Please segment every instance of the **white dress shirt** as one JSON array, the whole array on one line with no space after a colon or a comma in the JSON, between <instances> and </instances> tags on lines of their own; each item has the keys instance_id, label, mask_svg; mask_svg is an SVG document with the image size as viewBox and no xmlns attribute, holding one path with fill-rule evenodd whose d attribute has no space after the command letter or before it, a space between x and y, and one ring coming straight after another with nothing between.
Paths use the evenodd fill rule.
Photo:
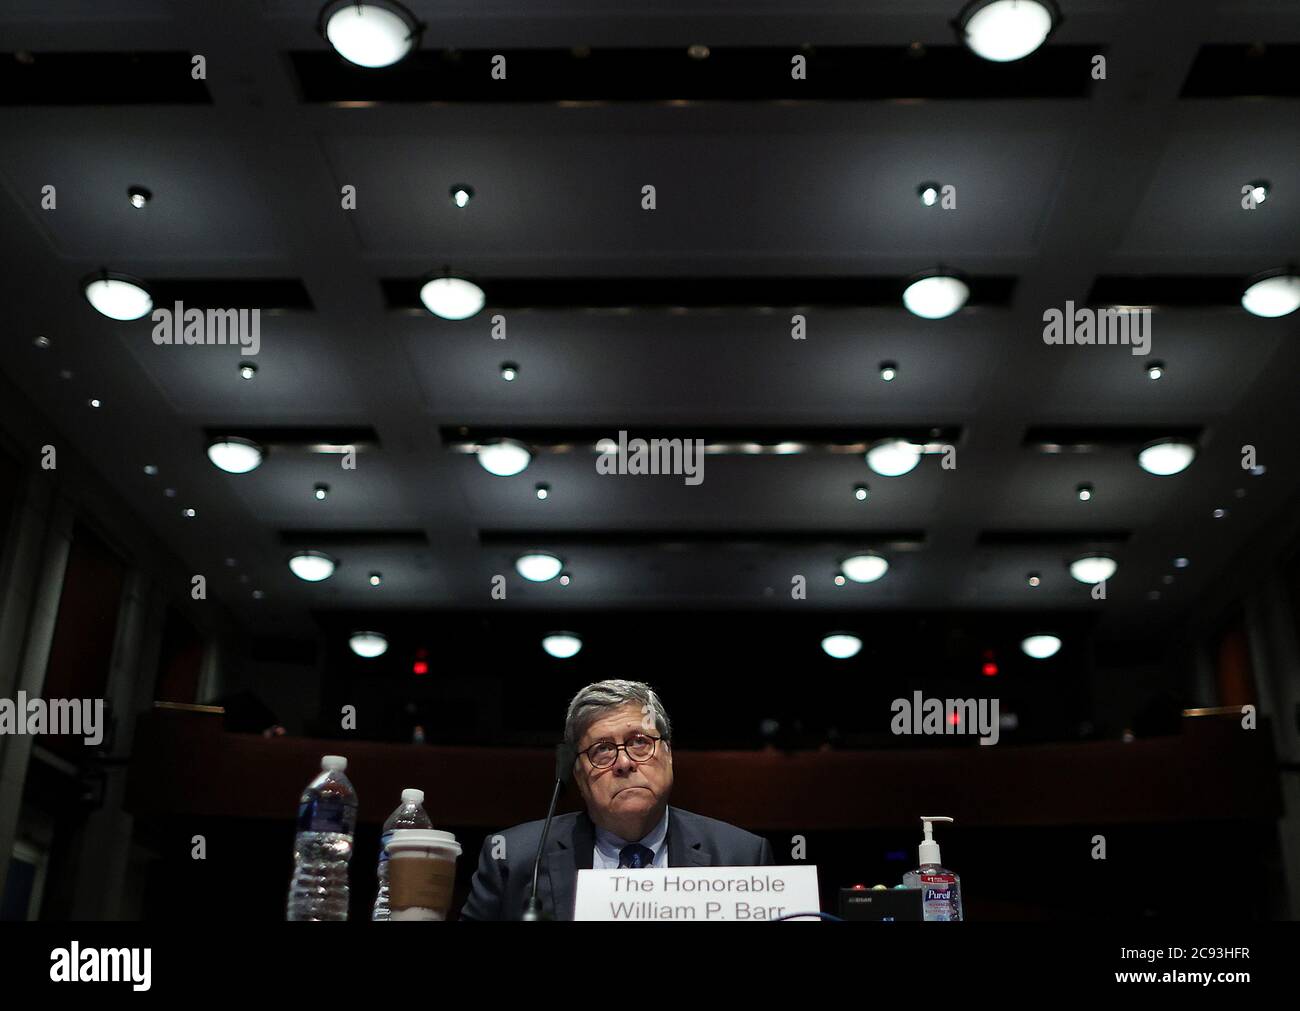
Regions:
<instances>
[{"instance_id":1,"label":"white dress shirt","mask_svg":"<svg viewBox=\"0 0 1300 1011\"><path fill-rule=\"evenodd\" d=\"M620 860L620 851L631 841L625 840L602 828L596 827L592 869L618 869ZM666 806L663 816L658 824L645 836L637 842L653 851L654 857L650 866L657 868L667 867L667 842L668 810Z\"/></svg>"}]
</instances>

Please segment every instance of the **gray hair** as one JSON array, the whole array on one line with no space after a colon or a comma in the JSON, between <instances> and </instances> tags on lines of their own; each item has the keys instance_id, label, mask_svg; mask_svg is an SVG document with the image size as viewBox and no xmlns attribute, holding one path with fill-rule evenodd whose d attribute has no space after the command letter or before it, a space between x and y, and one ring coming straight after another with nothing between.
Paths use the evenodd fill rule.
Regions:
<instances>
[{"instance_id":1,"label":"gray hair","mask_svg":"<svg viewBox=\"0 0 1300 1011\"><path fill-rule=\"evenodd\" d=\"M590 725L603 715L628 704L637 704L644 715L653 716L655 727L664 741L671 741L671 721L657 693L647 683L624 680L605 680L590 684L578 691L569 704L565 721L564 742L575 748Z\"/></svg>"}]
</instances>

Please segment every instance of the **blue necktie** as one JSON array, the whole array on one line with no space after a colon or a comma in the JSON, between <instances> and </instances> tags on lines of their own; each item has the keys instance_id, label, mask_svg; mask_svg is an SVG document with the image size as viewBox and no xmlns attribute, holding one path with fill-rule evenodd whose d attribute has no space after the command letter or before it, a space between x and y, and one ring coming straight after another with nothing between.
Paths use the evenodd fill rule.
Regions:
<instances>
[{"instance_id":1,"label":"blue necktie","mask_svg":"<svg viewBox=\"0 0 1300 1011\"><path fill-rule=\"evenodd\" d=\"M619 868L628 868L637 869L645 867L649 867L653 864L654 852L650 849L638 843L631 843L622 848L620 855Z\"/></svg>"}]
</instances>

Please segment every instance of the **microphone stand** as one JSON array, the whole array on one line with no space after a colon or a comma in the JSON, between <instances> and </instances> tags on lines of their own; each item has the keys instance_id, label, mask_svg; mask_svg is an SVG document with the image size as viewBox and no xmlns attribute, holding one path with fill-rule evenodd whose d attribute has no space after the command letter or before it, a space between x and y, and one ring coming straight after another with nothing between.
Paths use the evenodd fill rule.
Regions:
<instances>
[{"instance_id":1,"label":"microphone stand","mask_svg":"<svg viewBox=\"0 0 1300 1011\"><path fill-rule=\"evenodd\" d=\"M548 838L550 826L566 779L571 774L573 763L576 759L576 751L568 744L559 744L556 749L556 763L555 784L548 812L546 817L534 862L530 894L521 917L522 921L537 921L553 919L544 910L538 895L539 871L542 858Z\"/></svg>"}]
</instances>

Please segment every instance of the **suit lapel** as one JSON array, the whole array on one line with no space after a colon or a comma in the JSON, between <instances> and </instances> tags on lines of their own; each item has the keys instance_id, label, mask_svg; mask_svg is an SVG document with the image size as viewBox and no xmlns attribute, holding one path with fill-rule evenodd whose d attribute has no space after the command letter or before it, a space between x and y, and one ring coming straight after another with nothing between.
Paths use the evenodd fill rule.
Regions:
<instances>
[{"instance_id":1,"label":"suit lapel","mask_svg":"<svg viewBox=\"0 0 1300 1011\"><path fill-rule=\"evenodd\" d=\"M712 855L704 849L702 841L694 836L678 810L670 807L668 821L668 866L680 867L695 866L712 866Z\"/></svg>"},{"instance_id":2,"label":"suit lapel","mask_svg":"<svg viewBox=\"0 0 1300 1011\"><path fill-rule=\"evenodd\" d=\"M546 871L550 886L551 901L548 905L554 920L571 920L575 903L577 871L581 869L591 869L593 865L594 837L594 826L586 812L582 810L570 824L569 833L554 836L548 844Z\"/></svg>"}]
</instances>

